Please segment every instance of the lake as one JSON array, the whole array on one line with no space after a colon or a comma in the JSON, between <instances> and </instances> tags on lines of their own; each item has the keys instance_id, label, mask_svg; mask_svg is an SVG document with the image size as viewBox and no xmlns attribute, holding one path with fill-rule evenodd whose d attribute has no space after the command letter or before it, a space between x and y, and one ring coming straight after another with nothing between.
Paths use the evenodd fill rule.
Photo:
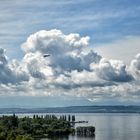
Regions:
<instances>
[{"instance_id":1,"label":"lake","mask_svg":"<svg viewBox=\"0 0 140 140\"><path fill-rule=\"evenodd\" d=\"M43 139L41 140L140 140L140 114L132 113L79 113L75 114L71 114L71 115L75 115L76 119L76 121L88 121L88 123L82 124L76 124L75 127L81 125L91 125L95 126L96 130L95 133L95 137L81 137L69 135L68 137L59 138ZM33 114L18 114L18 116L33 116ZM57 117L58 116L63 114L56 113ZM46 115L44 114L37 114L40 115Z\"/></svg>"},{"instance_id":2,"label":"lake","mask_svg":"<svg viewBox=\"0 0 140 140\"><path fill-rule=\"evenodd\" d=\"M95 136L94 140L140 140L140 114L111 114L107 113L105 114L78 114L76 115L76 119L81 120L85 120L89 121L88 125L94 125L96 129ZM69 139L70 140L74 139L77 140L81 140L82 138L73 138L71 135ZM89 140L94 139L92 138L84 138L82 139Z\"/></svg>"},{"instance_id":3,"label":"lake","mask_svg":"<svg viewBox=\"0 0 140 140\"><path fill-rule=\"evenodd\" d=\"M76 126L83 125L91 125L95 126L96 130L94 139L93 137L79 137L70 135L69 137L65 138L58 138L58 140L140 140L140 114L126 114L116 113L118 114L110 113L101 114L103 113L94 113L88 114L90 113L84 114L85 113L79 114L80 113L76 114L76 119L77 121L82 120L80 121L84 120L88 121L88 124L76 124ZM48 139L47 139L45 140L50 140ZM56 138L54 139L56 140Z\"/></svg>"}]
</instances>

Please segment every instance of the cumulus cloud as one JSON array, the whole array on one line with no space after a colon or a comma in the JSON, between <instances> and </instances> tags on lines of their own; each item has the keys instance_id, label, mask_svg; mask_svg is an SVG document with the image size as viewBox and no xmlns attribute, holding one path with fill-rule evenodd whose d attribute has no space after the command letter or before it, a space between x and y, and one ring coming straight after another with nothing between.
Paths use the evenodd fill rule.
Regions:
<instances>
[{"instance_id":1,"label":"cumulus cloud","mask_svg":"<svg viewBox=\"0 0 140 140\"><path fill-rule=\"evenodd\" d=\"M122 61L116 60L107 60L104 58L97 64L99 65L94 65L96 64L91 65L92 68L96 70L95 71L99 77L105 80L113 81L118 82L127 82L133 80L133 76L127 71L127 67L126 66Z\"/></svg>"},{"instance_id":2,"label":"cumulus cloud","mask_svg":"<svg viewBox=\"0 0 140 140\"><path fill-rule=\"evenodd\" d=\"M16 61L13 60L9 66L7 59L7 58L4 53L4 50L2 49L0 49L0 83L6 84L11 83L15 84L16 83L22 82L23 81L27 81L28 79L28 74L27 76L26 72L24 72L22 68L18 62L19 61L14 60Z\"/></svg>"},{"instance_id":3,"label":"cumulus cloud","mask_svg":"<svg viewBox=\"0 0 140 140\"><path fill-rule=\"evenodd\" d=\"M106 99L116 99L120 100L127 99L139 98L137 93L140 91L139 87L140 79L139 77L140 73L140 55L139 53L133 61L132 59L130 66L126 65L122 61L118 60L106 59L101 56L95 52L89 46L89 37L82 37L78 34L71 34L65 35L59 30L53 29L55 30L45 31L45 30L35 33L28 37L25 43L23 43L21 47L25 54L22 60L19 62L15 60L8 62L3 49L0 49L0 85L1 95L5 92L8 94L31 95L40 96L59 96L59 95L83 97L92 101ZM134 91L133 87L137 88Z\"/></svg>"},{"instance_id":4,"label":"cumulus cloud","mask_svg":"<svg viewBox=\"0 0 140 140\"><path fill-rule=\"evenodd\" d=\"M139 79L140 77L140 53L136 55L135 59L131 61L130 68L133 73L134 77L137 79Z\"/></svg>"},{"instance_id":5,"label":"cumulus cloud","mask_svg":"<svg viewBox=\"0 0 140 140\"><path fill-rule=\"evenodd\" d=\"M27 40L22 46L22 47L25 52L25 57L24 57L26 60L26 55L28 55L30 57L29 55L35 56L38 53L42 54L42 57L41 55L35 58L38 59L43 59L39 57L41 56L42 58L43 54L49 54L50 56L45 60L43 61L48 61L48 65L54 69L56 73L62 73L66 71L68 71L70 72L74 70L82 71L85 70L90 70L90 64L93 62L98 63L101 58L99 55L91 50L86 52L87 51L83 51L88 48L89 41L89 37L80 37L80 35L78 34L73 34L65 35L59 30L52 30L48 31L40 31L30 36Z\"/></svg>"}]
</instances>

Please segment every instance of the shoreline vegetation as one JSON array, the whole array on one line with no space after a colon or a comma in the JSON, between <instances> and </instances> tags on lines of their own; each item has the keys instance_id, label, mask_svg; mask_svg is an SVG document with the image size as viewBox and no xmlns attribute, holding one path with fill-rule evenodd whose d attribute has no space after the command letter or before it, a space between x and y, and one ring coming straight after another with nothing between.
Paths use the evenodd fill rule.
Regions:
<instances>
[{"instance_id":1,"label":"shoreline vegetation","mask_svg":"<svg viewBox=\"0 0 140 140\"><path fill-rule=\"evenodd\" d=\"M86 121L79 121L79 122L75 120L75 115L62 115L59 117L54 116L56 115L48 115L48 114L44 116L42 114L41 116L37 115L33 115L33 117L26 117L20 118L14 114L11 116L4 116L4 115L0 117L0 140L38 140L42 138L52 137L55 136L66 136L70 134L76 134L81 136L86 135L90 135L90 136L94 135L95 129L95 127L91 126L87 126L74 128L75 123L86 123Z\"/></svg>"}]
</instances>

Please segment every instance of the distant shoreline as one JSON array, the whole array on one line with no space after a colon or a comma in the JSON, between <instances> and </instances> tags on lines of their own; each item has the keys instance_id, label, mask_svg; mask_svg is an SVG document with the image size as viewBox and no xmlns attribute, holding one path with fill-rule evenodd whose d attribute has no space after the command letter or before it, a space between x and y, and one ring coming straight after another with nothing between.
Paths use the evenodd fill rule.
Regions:
<instances>
[{"instance_id":1,"label":"distant shoreline","mask_svg":"<svg viewBox=\"0 0 140 140\"><path fill-rule=\"evenodd\" d=\"M29 113L33 114L31 113L140 113L140 106L71 106L69 107L56 107L40 108L0 108L0 114L10 114L15 113L20 114L20 113L22 114Z\"/></svg>"}]
</instances>

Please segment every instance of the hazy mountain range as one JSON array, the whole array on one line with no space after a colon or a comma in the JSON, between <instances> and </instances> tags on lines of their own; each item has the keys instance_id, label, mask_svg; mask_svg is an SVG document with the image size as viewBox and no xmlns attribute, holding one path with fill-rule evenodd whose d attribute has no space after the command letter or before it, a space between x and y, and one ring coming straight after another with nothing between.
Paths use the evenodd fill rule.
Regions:
<instances>
[{"instance_id":1,"label":"hazy mountain range","mask_svg":"<svg viewBox=\"0 0 140 140\"><path fill-rule=\"evenodd\" d=\"M57 107L41 108L0 108L0 112L1 114L18 113L140 113L140 106L71 106L69 107Z\"/></svg>"}]
</instances>

